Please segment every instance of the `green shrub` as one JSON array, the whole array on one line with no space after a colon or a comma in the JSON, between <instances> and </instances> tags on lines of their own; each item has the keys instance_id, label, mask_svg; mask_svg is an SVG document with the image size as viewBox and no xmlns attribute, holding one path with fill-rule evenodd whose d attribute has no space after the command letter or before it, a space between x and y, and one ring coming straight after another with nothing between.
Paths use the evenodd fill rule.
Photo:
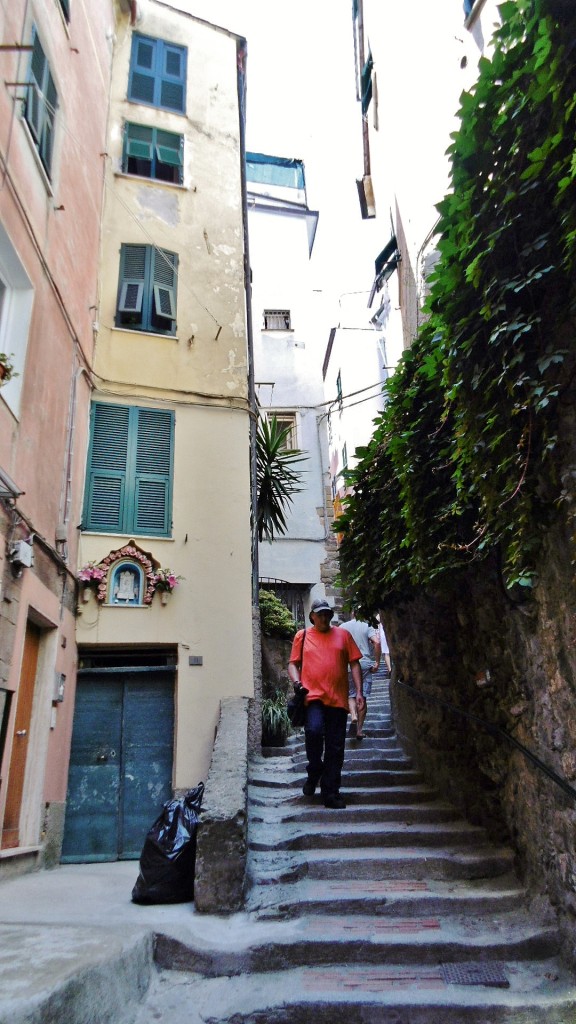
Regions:
<instances>
[{"instance_id":1,"label":"green shrub","mask_svg":"<svg viewBox=\"0 0 576 1024\"><path fill-rule=\"evenodd\" d=\"M262 746L284 746L290 730L290 721L287 714L285 697L278 690L273 698L265 698L262 703Z\"/></svg>"},{"instance_id":2,"label":"green shrub","mask_svg":"<svg viewBox=\"0 0 576 1024\"><path fill-rule=\"evenodd\" d=\"M260 590L259 595L260 618L262 631L265 635L279 637L290 640L294 637L296 630L296 623L290 611L284 604L272 591Z\"/></svg>"}]
</instances>

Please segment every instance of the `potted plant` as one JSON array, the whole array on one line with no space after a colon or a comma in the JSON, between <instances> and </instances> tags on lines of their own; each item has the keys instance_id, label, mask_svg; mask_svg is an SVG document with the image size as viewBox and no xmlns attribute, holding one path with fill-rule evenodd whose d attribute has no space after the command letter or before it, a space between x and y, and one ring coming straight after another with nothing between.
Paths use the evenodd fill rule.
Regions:
<instances>
[{"instance_id":1,"label":"potted plant","mask_svg":"<svg viewBox=\"0 0 576 1024\"><path fill-rule=\"evenodd\" d=\"M162 604L166 604L168 600L168 596L175 588L183 577L174 573L170 568L159 568L154 575L154 589L161 593L161 600Z\"/></svg>"},{"instance_id":2,"label":"potted plant","mask_svg":"<svg viewBox=\"0 0 576 1024\"><path fill-rule=\"evenodd\" d=\"M284 746L291 727L286 708L286 701L284 695L278 690L273 698L264 698L262 702L262 747L277 747Z\"/></svg>"},{"instance_id":3,"label":"potted plant","mask_svg":"<svg viewBox=\"0 0 576 1024\"><path fill-rule=\"evenodd\" d=\"M14 368L14 364L13 362L14 356L13 352L9 355L0 351L0 386L7 383L13 377L18 375Z\"/></svg>"},{"instance_id":4,"label":"potted plant","mask_svg":"<svg viewBox=\"0 0 576 1024\"><path fill-rule=\"evenodd\" d=\"M97 589L105 575L105 570L92 560L86 564L78 573L78 579L83 585L83 600L88 602L91 589Z\"/></svg>"}]
</instances>

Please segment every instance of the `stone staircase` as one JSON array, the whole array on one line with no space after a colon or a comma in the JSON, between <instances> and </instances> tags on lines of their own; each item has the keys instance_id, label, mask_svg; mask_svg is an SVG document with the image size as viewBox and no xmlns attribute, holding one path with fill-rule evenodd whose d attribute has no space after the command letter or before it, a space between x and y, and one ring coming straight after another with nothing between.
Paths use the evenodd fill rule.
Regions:
<instances>
[{"instance_id":1,"label":"stone staircase","mask_svg":"<svg viewBox=\"0 0 576 1024\"><path fill-rule=\"evenodd\" d=\"M398 745L391 720L387 682L376 676L363 742L348 738L342 792L349 806L344 810L326 810L319 797L302 796L306 760L302 733L293 737L287 747L252 761L249 786L249 888L245 913L228 920L226 937L193 948L173 938L157 936L156 959L163 972L138 1023L179 1019L217 1024L270 1024L274 1022L372 1024L576 1024L576 980L558 958L558 937L553 922L533 919L514 873L512 851L489 843L483 830L467 823L427 785Z\"/></svg>"}]
</instances>

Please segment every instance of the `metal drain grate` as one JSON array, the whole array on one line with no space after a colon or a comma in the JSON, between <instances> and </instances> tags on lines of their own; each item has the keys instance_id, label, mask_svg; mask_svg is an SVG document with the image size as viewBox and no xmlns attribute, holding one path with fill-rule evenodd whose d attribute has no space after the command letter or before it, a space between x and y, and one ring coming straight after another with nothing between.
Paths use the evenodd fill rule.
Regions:
<instances>
[{"instance_id":1,"label":"metal drain grate","mask_svg":"<svg viewBox=\"0 0 576 1024\"><path fill-rule=\"evenodd\" d=\"M458 964L449 963L441 965L442 974L446 984L467 985L480 985L489 987L508 988L510 984L504 971L502 964L496 962L492 963L472 963Z\"/></svg>"}]
</instances>

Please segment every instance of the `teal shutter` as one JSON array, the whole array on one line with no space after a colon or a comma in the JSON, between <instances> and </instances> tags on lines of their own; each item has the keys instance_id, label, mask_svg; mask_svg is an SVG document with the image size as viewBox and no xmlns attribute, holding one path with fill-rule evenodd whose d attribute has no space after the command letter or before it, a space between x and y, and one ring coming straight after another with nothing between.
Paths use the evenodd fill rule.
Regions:
<instances>
[{"instance_id":1,"label":"teal shutter","mask_svg":"<svg viewBox=\"0 0 576 1024\"><path fill-rule=\"evenodd\" d=\"M139 35L135 33L132 39L131 63L129 77L128 98L134 101L168 109L180 113L185 113L186 75L186 48L173 45L162 40Z\"/></svg>"},{"instance_id":2,"label":"teal shutter","mask_svg":"<svg viewBox=\"0 0 576 1024\"><path fill-rule=\"evenodd\" d=\"M146 274L146 265L147 245L122 245L121 254L120 283L118 305L118 313L123 314L131 314L128 322L133 325L142 324L143 299Z\"/></svg>"},{"instance_id":3,"label":"teal shutter","mask_svg":"<svg viewBox=\"0 0 576 1024\"><path fill-rule=\"evenodd\" d=\"M186 49L173 46L167 43L162 43L159 55L160 65L160 87L159 106L181 113L185 113L186 58Z\"/></svg>"},{"instance_id":4,"label":"teal shutter","mask_svg":"<svg viewBox=\"0 0 576 1024\"><path fill-rule=\"evenodd\" d=\"M157 129L156 134L156 155L159 162L168 164L182 168L183 160L182 152L183 148L183 136Z\"/></svg>"},{"instance_id":5,"label":"teal shutter","mask_svg":"<svg viewBox=\"0 0 576 1024\"><path fill-rule=\"evenodd\" d=\"M129 79L129 99L148 104L154 104L156 65L156 40L134 34L132 40L131 65Z\"/></svg>"},{"instance_id":6,"label":"teal shutter","mask_svg":"<svg viewBox=\"0 0 576 1024\"><path fill-rule=\"evenodd\" d=\"M85 523L87 529L109 532L123 532L123 512L125 503L128 457L129 421L130 410L126 407L104 404L94 404L92 408L92 430L89 457L87 504Z\"/></svg>"},{"instance_id":7,"label":"teal shutter","mask_svg":"<svg viewBox=\"0 0 576 1024\"><path fill-rule=\"evenodd\" d=\"M125 155L131 157L152 162L153 150L153 128L131 123L126 123L125 128Z\"/></svg>"},{"instance_id":8,"label":"teal shutter","mask_svg":"<svg viewBox=\"0 0 576 1024\"><path fill-rule=\"evenodd\" d=\"M172 412L95 403L92 410L92 431L89 455L85 519L85 529L113 533L169 535L171 529L171 491L172 487L174 416Z\"/></svg>"},{"instance_id":9,"label":"teal shutter","mask_svg":"<svg viewBox=\"0 0 576 1024\"><path fill-rule=\"evenodd\" d=\"M171 412L141 409L138 411L138 421L135 456L135 477L133 527L133 532L166 535L170 533L171 527L170 519L173 435L173 416Z\"/></svg>"},{"instance_id":10,"label":"teal shutter","mask_svg":"<svg viewBox=\"0 0 576 1024\"><path fill-rule=\"evenodd\" d=\"M177 255L168 251L157 249L153 251L154 263L153 277L154 287L154 304L156 316L169 321L174 321L176 317L176 291L177 269Z\"/></svg>"}]
</instances>

